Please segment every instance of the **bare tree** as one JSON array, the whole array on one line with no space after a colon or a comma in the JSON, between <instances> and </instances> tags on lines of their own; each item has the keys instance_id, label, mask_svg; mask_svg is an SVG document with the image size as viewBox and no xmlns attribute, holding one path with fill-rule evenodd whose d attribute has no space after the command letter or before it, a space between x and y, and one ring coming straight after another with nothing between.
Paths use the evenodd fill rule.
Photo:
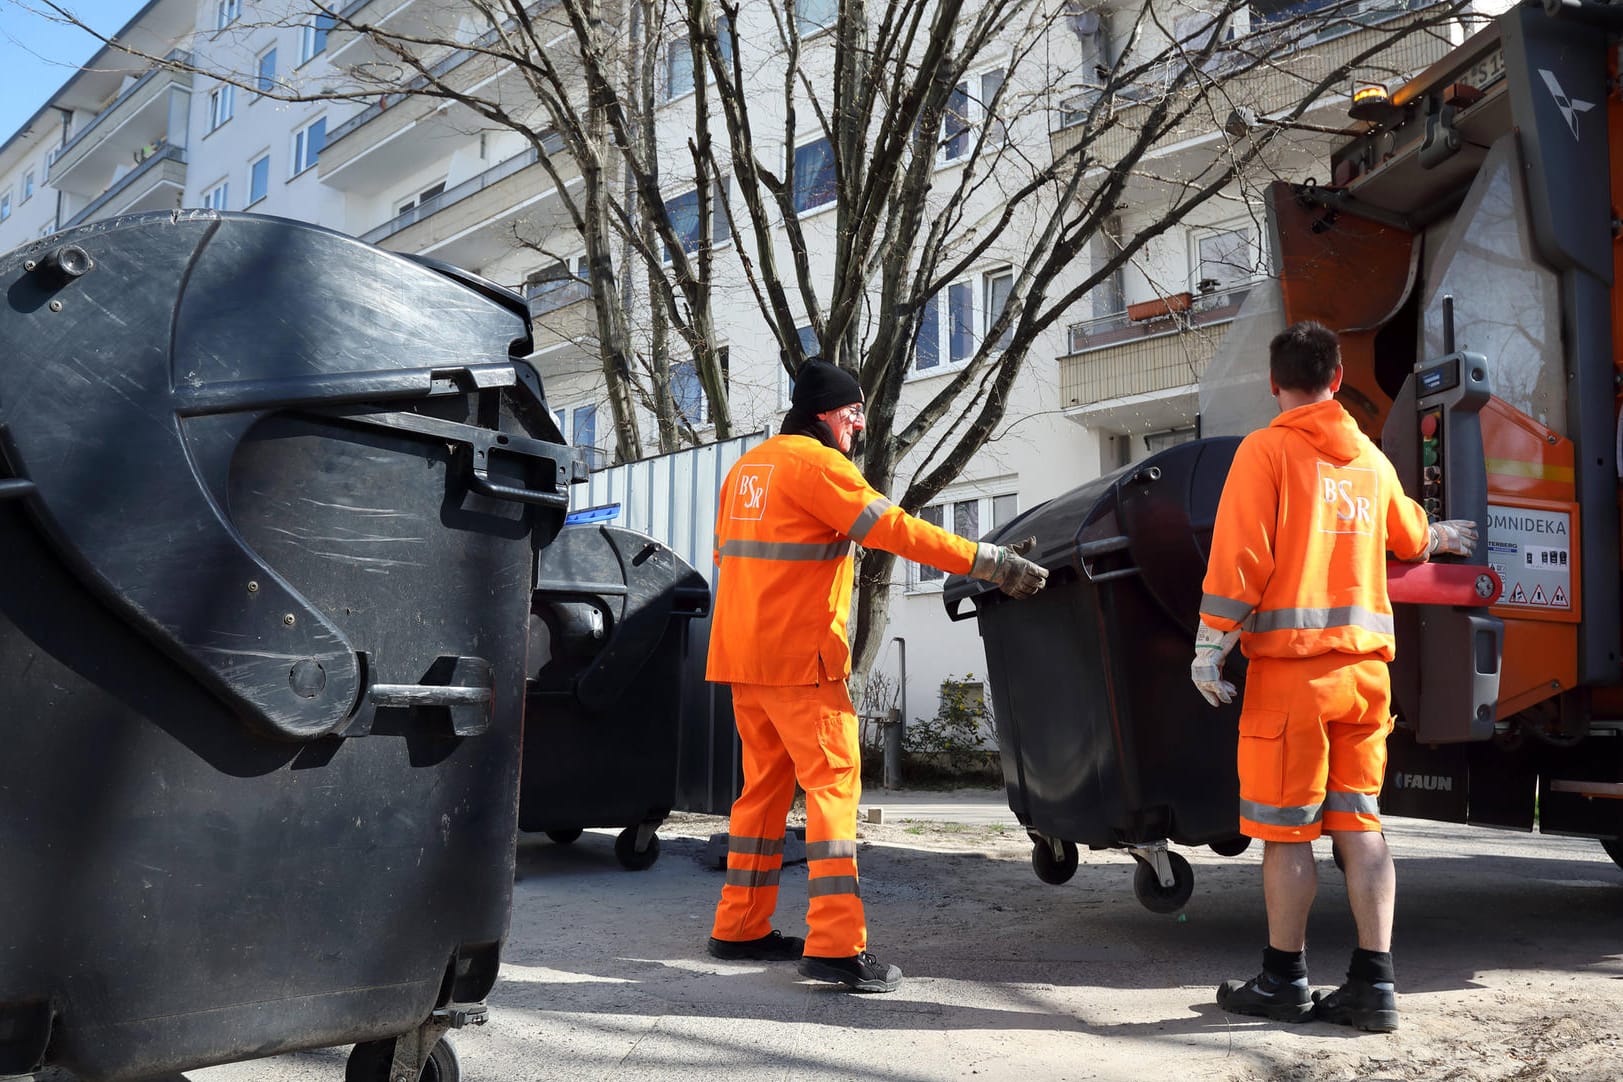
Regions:
<instances>
[{"instance_id":1,"label":"bare tree","mask_svg":"<svg viewBox=\"0 0 1623 1082\"><path fill-rule=\"evenodd\" d=\"M1302 3L1265 19L1245 0L1099 0L631 0L462 0L481 23L478 34L415 33L326 9L336 25L372 40L385 60L349 70L347 85L276 93L287 100L392 96L460 102L484 123L522 133L560 193L586 254L599 350L622 460L642 454L638 404L654 414L661 450L696 439L695 418L681 416L672 399L672 354L690 357L718 439L734 430L713 299L719 259L744 280L791 376L807 356L797 327L810 325L820 353L857 373L868 400L863 472L912 512L930 503L1006 423L1011 390L1038 344L1077 303L1191 215L1268 167L1283 139L1318 102L1349 89L1354 73L1391 79L1407 66L1405 43L1445 38L1460 22L1467 0L1375 11L1369 0ZM901 408L922 329L949 285L992 260L1013 267L1006 295L966 362L935 382L922 403ZM867 551L860 566L854 643L855 667L865 672L884 637L894 557ZM808 137L827 140L832 157L833 245L818 245L801 213L810 178L796 160ZM657 118L659 59L685 46L692 65L691 125ZM470 83L442 60L458 51L485 59L523 84L521 96ZM677 176L694 197L680 222L665 201ZM1109 226L1128 215L1138 227L1118 235Z\"/></svg>"}]
</instances>

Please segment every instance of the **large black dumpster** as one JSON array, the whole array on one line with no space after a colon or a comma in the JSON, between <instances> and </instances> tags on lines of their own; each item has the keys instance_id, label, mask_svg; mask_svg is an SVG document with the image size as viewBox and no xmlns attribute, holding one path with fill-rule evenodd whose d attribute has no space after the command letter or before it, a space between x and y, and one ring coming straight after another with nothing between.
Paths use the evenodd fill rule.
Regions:
<instances>
[{"instance_id":1,"label":"large black dumpster","mask_svg":"<svg viewBox=\"0 0 1623 1082\"><path fill-rule=\"evenodd\" d=\"M985 647L999 747L1011 809L1033 838L1035 871L1047 882L1065 882L1077 869L1077 843L1094 848L1124 847L1140 862L1134 889L1147 908L1173 912L1189 899L1193 876L1186 859L1166 848L1167 841L1236 853L1246 846L1238 830L1238 785L1235 766L1239 701L1214 711L1188 680L1194 633L1216 507L1238 439L1212 439L1178 445L1089 483L1021 515L988 538L1002 544L1035 535L1033 558L1050 570L1049 587L1032 599L1014 602L986 584L956 576L945 585L944 600L954 620L976 615ZM1243 673L1244 659L1235 650L1225 673L1233 681Z\"/></svg>"},{"instance_id":2,"label":"large black dumpster","mask_svg":"<svg viewBox=\"0 0 1623 1082\"><path fill-rule=\"evenodd\" d=\"M652 866L659 853L658 829L677 801L690 621L708 614L711 594L703 577L668 547L641 533L614 526L583 524L566 526L555 542L539 554L530 636L532 677L527 698L520 818L523 831L544 831L558 843L574 842L586 827L624 827L614 849L622 865L635 871Z\"/></svg>"},{"instance_id":3,"label":"large black dumpster","mask_svg":"<svg viewBox=\"0 0 1623 1082\"><path fill-rule=\"evenodd\" d=\"M356 1043L349 1078L456 1077L443 1028L476 1017L497 973L512 885L526 634L536 552L560 527L575 462L550 419L527 354L530 331L522 300L496 287L291 221L182 211L119 219L56 235L0 258L0 724L0 1076L56 1064L90 1080L130 1079L301 1048Z\"/></svg>"}]
</instances>

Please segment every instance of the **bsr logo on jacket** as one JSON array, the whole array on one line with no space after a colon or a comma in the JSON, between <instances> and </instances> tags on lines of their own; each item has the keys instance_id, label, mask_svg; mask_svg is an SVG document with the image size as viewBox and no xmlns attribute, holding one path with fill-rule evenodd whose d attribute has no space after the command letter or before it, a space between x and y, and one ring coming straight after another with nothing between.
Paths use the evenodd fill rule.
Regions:
<instances>
[{"instance_id":1,"label":"bsr logo on jacket","mask_svg":"<svg viewBox=\"0 0 1623 1082\"><path fill-rule=\"evenodd\" d=\"M1338 467L1320 460L1317 464L1320 496L1318 522L1319 532L1374 535L1379 483L1376 470L1359 467Z\"/></svg>"},{"instance_id":2,"label":"bsr logo on jacket","mask_svg":"<svg viewBox=\"0 0 1623 1082\"><path fill-rule=\"evenodd\" d=\"M770 464L756 464L739 467L731 518L746 520L760 520L764 514L770 479L774 467Z\"/></svg>"}]
</instances>

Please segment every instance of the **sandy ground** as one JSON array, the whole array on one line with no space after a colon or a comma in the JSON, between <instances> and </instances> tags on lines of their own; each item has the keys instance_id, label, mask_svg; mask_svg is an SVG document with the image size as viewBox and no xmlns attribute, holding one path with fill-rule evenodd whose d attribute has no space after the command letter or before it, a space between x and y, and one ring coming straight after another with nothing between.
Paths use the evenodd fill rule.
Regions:
<instances>
[{"instance_id":1,"label":"sandy ground","mask_svg":"<svg viewBox=\"0 0 1623 1082\"><path fill-rule=\"evenodd\" d=\"M1028 841L991 794L971 794L989 813L979 822L907 822L907 808L888 807L885 823L861 827L860 861L873 950L909 975L899 992L857 997L799 979L792 965L718 963L702 951L721 874L702 863L708 838L725 820L680 814L662 829L663 855L650 871L626 873L612 859L613 832L591 832L568 848L530 837L520 845L513 926L488 1026L456 1035L465 1078L482 1080L699 1079L1032 1080L1330 1079L1593 1082L1623 1078L1623 875L1592 840L1532 836L1408 820L1389 822L1400 888L1396 951L1402 1024L1395 1035L1369 1035L1316 1023L1293 1026L1225 1016L1212 1001L1219 981L1254 973L1263 941L1258 851L1231 858L1185 850L1196 869L1195 896L1180 916L1150 914L1131 895L1132 862L1120 853L1086 853L1072 882L1052 888L1034 878ZM1322 848L1319 898L1311 926L1309 959L1315 986L1338 984L1354 939L1342 879ZM188 1072L188 1082L276 1082L343 1078L344 1049ZM804 865L785 872L779 915L786 932L804 931Z\"/></svg>"}]
</instances>

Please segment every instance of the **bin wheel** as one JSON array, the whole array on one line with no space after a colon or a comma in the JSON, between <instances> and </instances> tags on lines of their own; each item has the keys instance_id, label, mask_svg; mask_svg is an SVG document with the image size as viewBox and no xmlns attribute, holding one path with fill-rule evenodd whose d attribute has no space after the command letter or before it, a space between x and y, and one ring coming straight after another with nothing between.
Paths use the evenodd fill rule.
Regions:
<instances>
[{"instance_id":1,"label":"bin wheel","mask_svg":"<svg viewBox=\"0 0 1623 1082\"><path fill-rule=\"evenodd\" d=\"M345 1082L391 1082L389 1072L393 1060L395 1040L381 1040L356 1044L349 1057L345 1069ZM460 1082L460 1063L454 1047L448 1039L443 1038L436 1043L423 1067L418 1082Z\"/></svg>"},{"instance_id":2,"label":"bin wheel","mask_svg":"<svg viewBox=\"0 0 1623 1082\"><path fill-rule=\"evenodd\" d=\"M546 835L552 842L558 845L570 845L583 835L583 828L572 828L570 829L546 830Z\"/></svg>"},{"instance_id":3,"label":"bin wheel","mask_svg":"<svg viewBox=\"0 0 1623 1082\"><path fill-rule=\"evenodd\" d=\"M1211 843L1209 845L1210 850L1217 855L1225 857L1236 857L1246 852L1250 845L1252 838L1242 835L1233 838Z\"/></svg>"},{"instance_id":4,"label":"bin wheel","mask_svg":"<svg viewBox=\"0 0 1623 1082\"><path fill-rule=\"evenodd\" d=\"M660 841L657 834L652 835L645 850L639 853L635 848L638 827L628 827L617 836L615 843L615 855L624 868L635 871L645 870L655 864L660 852Z\"/></svg>"},{"instance_id":5,"label":"bin wheel","mask_svg":"<svg viewBox=\"0 0 1623 1082\"><path fill-rule=\"evenodd\" d=\"M1623 869L1623 838L1612 838L1610 839L1601 839L1601 844L1607 854L1619 867Z\"/></svg>"},{"instance_id":6,"label":"bin wheel","mask_svg":"<svg viewBox=\"0 0 1623 1082\"><path fill-rule=\"evenodd\" d=\"M1172 887L1163 887L1153 866L1140 859L1134 875L1134 893L1138 900L1146 909L1159 914L1171 914L1183 908L1192 895L1194 878L1192 869L1187 860L1177 853L1168 851L1167 855L1174 878Z\"/></svg>"},{"instance_id":7,"label":"bin wheel","mask_svg":"<svg viewBox=\"0 0 1623 1082\"><path fill-rule=\"evenodd\" d=\"M1062 841L1062 855L1059 859L1054 856L1052 846L1045 840L1034 841L1031 859L1034 870L1038 878L1045 883L1052 885L1060 885L1070 880L1076 872L1079 862L1078 849L1075 843L1070 841Z\"/></svg>"}]
</instances>

